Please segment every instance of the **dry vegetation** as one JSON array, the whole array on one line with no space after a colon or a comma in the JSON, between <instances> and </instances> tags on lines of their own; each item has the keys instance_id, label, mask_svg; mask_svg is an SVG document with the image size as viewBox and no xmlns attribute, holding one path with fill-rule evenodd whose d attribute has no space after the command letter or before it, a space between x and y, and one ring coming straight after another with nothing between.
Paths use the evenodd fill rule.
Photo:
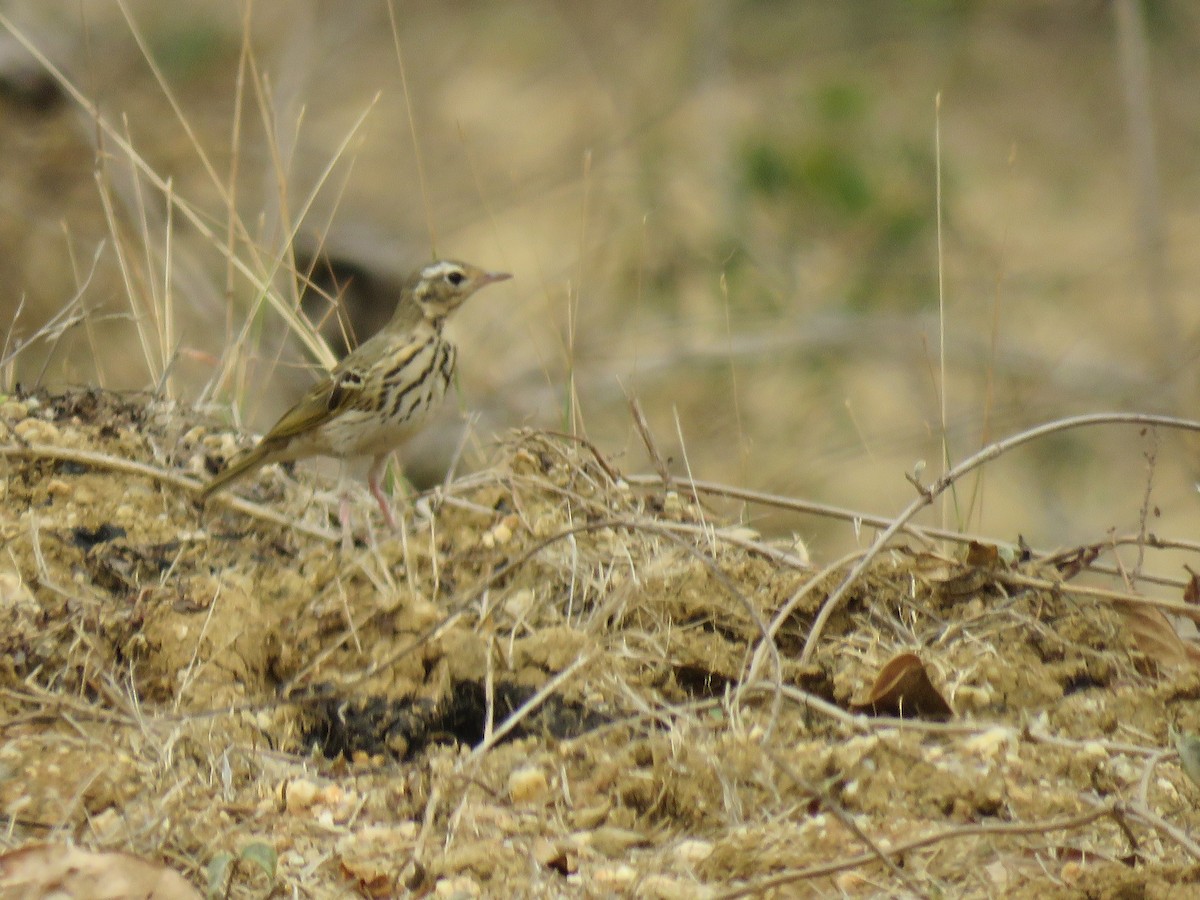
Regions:
<instances>
[{"instance_id":1,"label":"dry vegetation","mask_svg":"<svg viewBox=\"0 0 1200 900\"><path fill-rule=\"evenodd\" d=\"M291 521L258 518L255 507L199 513L175 471L202 472L227 441L174 404L85 392L12 398L0 411L10 435L6 506L4 803L13 845L65 839L167 861L203 885L217 862L265 845L274 880L245 861L232 871L231 894L390 895L403 891L731 897L780 890L1028 895L1190 882L1195 869L1193 792L1166 740L1166 725L1199 732L1200 673L1164 618L1137 595L1070 584L1095 553L1007 560L984 553L946 555L916 532L878 556L832 607L851 560L815 572L797 551L714 519L687 483L632 483L587 442L534 432L512 435L489 467L416 499L408 530L347 555L337 552L330 499L275 477L254 492ZM873 683L889 659L916 653L932 685L906 685L888 702Z\"/></svg>"},{"instance_id":2,"label":"dry vegetation","mask_svg":"<svg viewBox=\"0 0 1200 900\"><path fill-rule=\"evenodd\" d=\"M4 4L15 44L0 44L1 277L11 326L1 358L0 811L5 821L0 891L27 897L21 878L75 875L74 895L234 896L1187 896L1199 880L1200 689L1192 438L1195 360L1187 347L1199 313L1176 302L1197 281L1194 146L1181 122L1197 121L1190 5L1156 5L1143 45L1122 0L1103 18L1087 3L900 13L880 2L869 24L823 5L732 2L695 5L416 4L336 15L315 3L204 4L196 14L149 2L76 9ZM339 550L330 482L312 467L269 469L202 511L194 487L308 383L301 371L387 314L397 273L429 254L436 251L511 268L519 279L462 312L463 398L406 457L403 533L384 531L363 493L355 548ZM1151 48L1160 121L1146 118L1145 49ZM935 159L931 95L946 89Z\"/></svg>"}]
</instances>

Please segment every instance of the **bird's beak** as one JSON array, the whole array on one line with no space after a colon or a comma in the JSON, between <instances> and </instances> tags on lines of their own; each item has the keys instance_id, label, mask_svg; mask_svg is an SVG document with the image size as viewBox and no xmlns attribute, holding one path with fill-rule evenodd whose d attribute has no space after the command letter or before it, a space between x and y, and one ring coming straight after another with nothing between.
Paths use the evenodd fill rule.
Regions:
<instances>
[{"instance_id":1,"label":"bird's beak","mask_svg":"<svg viewBox=\"0 0 1200 900\"><path fill-rule=\"evenodd\" d=\"M496 282L504 281L512 278L512 274L501 272L490 272L484 271L480 277L479 284L479 288Z\"/></svg>"}]
</instances>

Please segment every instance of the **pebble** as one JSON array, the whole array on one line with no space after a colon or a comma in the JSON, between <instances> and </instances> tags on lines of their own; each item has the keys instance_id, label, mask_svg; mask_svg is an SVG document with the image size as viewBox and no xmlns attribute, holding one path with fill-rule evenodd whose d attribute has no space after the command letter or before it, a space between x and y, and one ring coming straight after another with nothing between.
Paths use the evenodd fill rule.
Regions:
<instances>
[{"instance_id":1,"label":"pebble","mask_svg":"<svg viewBox=\"0 0 1200 900\"><path fill-rule=\"evenodd\" d=\"M544 800L549 792L549 783L546 773L540 766L526 766L511 772L508 781L508 792L511 799L517 803L532 803Z\"/></svg>"},{"instance_id":2,"label":"pebble","mask_svg":"<svg viewBox=\"0 0 1200 900\"><path fill-rule=\"evenodd\" d=\"M637 873L630 865L622 864L617 866L599 867L593 870L591 874L593 884L603 890L625 893L637 879Z\"/></svg>"},{"instance_id":3,"label":"pebble","mask_svg":"<svg viewBox=\"0 0 1200 900\"><path fill-rule=\"evenodd\" d=\"M318 785L311 781L304 779L295 779L285 784L285 804L288 811L294 814L309 808L316 800L319 789Z\"/></svg>"},{"instance_id":4,"label":"pebble","mask_svg":"<svg viewBox=\"0 0 1200 900\"><path fill-rule=\"evenodd\" d=\"M35 418L26 418L13 425L13 432L24 442L34 444L52 444L58 442L60 435L60 431L57 426L50 422Z\"/></svg>"},{"instance_id":5,"label":"pebble","mask_svg":"<svg viewBox=\"0 0 1200 900\"><path fill-rule=\"evenodd\" d=\"M714 851L714 844L710 841L695 839L687 839L680 842L675 848L674 853L680 860L690 864L695 864L705 861Z\"/></svg>"},{"instance_id":6,"label":"pebble","mask_svg":"<svg viewBox=\"0 0 1200 900\"><path fill-rule=\"evenodd\" d=\"M0 417L12 422L16 422L26 418L29 411L27 405L20 401L9 399L0 404Z\"/></svg>"}]
</instances>

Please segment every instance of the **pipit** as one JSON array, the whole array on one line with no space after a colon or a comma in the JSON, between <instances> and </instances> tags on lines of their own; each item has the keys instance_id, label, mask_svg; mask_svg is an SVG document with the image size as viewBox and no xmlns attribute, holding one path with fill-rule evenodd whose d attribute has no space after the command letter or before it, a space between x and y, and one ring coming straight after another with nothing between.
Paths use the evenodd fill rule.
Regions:
<instances>
[{"instance_id":1,"label":"pipit","mask_svg":"<svg viewBox=\"0 0 1200 900\"><path fill-rule=\"evenodd\" d=\"M429 411L441 402L456 369L457 349L443 334L444 321L469 297L484 286L512 277L507 273L491 272L461 262L444 260L426 266L405 281L392 319L377 333L345 357L268 431L255 447L236 458L205 485L200 494L202 502L234 480L270 463L293 461L322 454L345 461L356 457L372 457L367 483L389 527L396 528L396 521L381 483L389 454L403 441L414 434ZM338 512L344 530L348 528L349 499L343 495Z\"/></svg>"}]
</instances>

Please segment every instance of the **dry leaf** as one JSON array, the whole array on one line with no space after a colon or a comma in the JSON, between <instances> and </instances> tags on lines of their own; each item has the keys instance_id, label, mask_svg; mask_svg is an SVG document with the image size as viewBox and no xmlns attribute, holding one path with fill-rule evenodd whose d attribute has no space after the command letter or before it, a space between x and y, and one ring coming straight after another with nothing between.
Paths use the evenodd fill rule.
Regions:
<instances>
[{"instance_id":1,"label":"dry leaf","mask_svg":"<svg viewBox=\"0 0 1200 900\"><path fill-rule=\"evenodd\" d=\"M905 718L946 719L953 716L953 710L932 683L922 662L915 654L905 653L894 658L882 667L866 699L862 703L852 704L852 709L877 715L891 715Z\"/></svg>"},{"instance_id":2,"label":"dry leaf","mask_svg":"<svg viewBox=\"0 0 1200 900\"><path fill-rule=\"evenodd\" d=\"M993 581L993 575L981 567L966 565L945 566L940 570L925 573L925 580L937 589L942 596L953 599L974 596Z\"/></svg>"},{"instance_id":3,"label":"dry leaf","mask_svg":"<svg viewBox=\"0 0 1200 900\"><path fill-rule=\"evenodd\" d=\"M358 861L347 862L344 858L339 861L342 874L346 879L354 882L359 894L369 898L382 898L394 896L396 888L396 879L391 875L391 864L380 864L373 867Z\"/></svg>"},{"instance_id":4,"label":"dry leaf","mask_svg":"<svg viewBox=\"0 0 1200 900\"><path fill-rule=\"evenodd\" d=\"M72 846L47 844L26 847L0 855L0 898L30 900L121 900L134 897L144 900L200 900L201 896L179 873L162 865L121 852L95 852Z\"/></svg>"},{"instance_id":5,"label":"dry leaf","mask_svg":"<svg viewBox=\"0 0 1200 900\"><path fill-rule=\"evenodd\" d=\"M532 854L539 864L564 876L574 875L578 870L578 850L563 843L545 838L539 838L534 842Z\"/></svg>"},{"instance_id":6,"label":"dry leaf","mask_svg":"<svg viewBox=\"0 0 1200 900\"><path fill-rule=\"evenodd\" d=\"M1115 605L1122 616L1137 648L1159 666L1191 667L1200 665L1200 649L1180 637L1165 615L1159 610L1143 605L1118 601Z\"/></svg>"},{"instance_id":7,"label":"dry leaf","mask_svg":"<svg viewBox=\"0 0 1200 900\"><path fill-rule=\"evenodd\" d=\"M1200 574L1198 574L1185 565L1184 567L1188 572L1190 576L1188 582L1183 591L1183 599L1185 603L1194 604L1200 602Z\"/></svg>"},{"instance_id":8,"label":"dry leaf","mask_svg":"<svg viewBox=\"0 0 1200 900\"><path fill-rule=\"evenodd\" d=\"M968 545L965 562L971 566L992 568L998 566L1000 559L999 548L992 544L986 544L972 540Z\"/></svg>"},{"instance_id":9,"label":"dry leaf","mask_svg":"<svg viewBox=\"0 0 1200 900\"><path fill-rule=\"evenodd\" d=\"M1073 551L1057 553L1053 559L1053 565L1063 579L1069 580L1082 571L1088 568L1100 555L1102 548L1098 545L1092 545L1075 548Z\"/></svg>"}]
</instances>

